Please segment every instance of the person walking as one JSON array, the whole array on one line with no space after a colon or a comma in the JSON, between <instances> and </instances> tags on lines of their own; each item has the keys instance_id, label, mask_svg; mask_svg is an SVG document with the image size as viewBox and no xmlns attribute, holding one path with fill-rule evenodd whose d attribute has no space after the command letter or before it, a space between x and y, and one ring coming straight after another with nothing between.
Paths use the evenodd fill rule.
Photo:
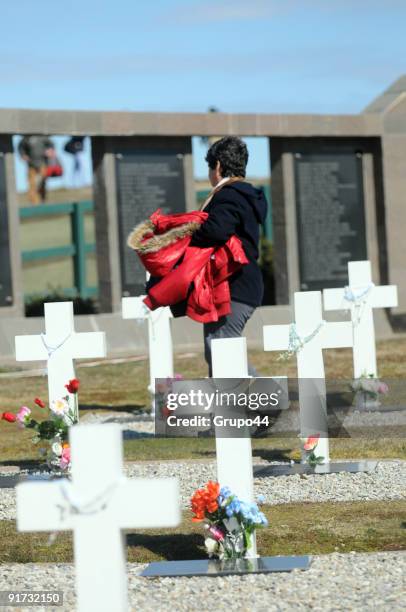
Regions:
<instances>
[{"instance_id":1,"label":"person walking","mask_svg":"<svg viewBox=\"0 0 406 612\"><path fill-rule=\"evenodd\" d=\"M201 209L208 213L208 219L193 233L191 245L203 248L224 245L233 234L239 238L249 262L229 278L231 305L231 313L222 317L218 321L203 323L204 347L205 356L209 369L209 376L212 376L211 349L211 339L240 337L245 326L257 307L262 303L264 289L262 274L257 262L259 251L260 225L264 223L267 212L267 202L262 189L256 188L245 180L247 163L249 155L246 144L239 137L229 136L221 139L211 145L206 155L209 179L213 189ZM249 376L258 376L255 369L249 364Z\"/></svg>"},{"instance_id":2,"label":"person walking","mask_svg":"<svg viewBox=\"0 0 406 612\"><path fill-rule=\"evenodd\" d=\"M39 204L46 201L46 191L47 169L49 159L55 157L55 149L52 141L48 136L34 135L27 135L23 137L18 146L18 150L21 157L27 164L28 168L28 180L29 190L28 188L29 201L33 204Z\"/></svg>"}]
</instances>

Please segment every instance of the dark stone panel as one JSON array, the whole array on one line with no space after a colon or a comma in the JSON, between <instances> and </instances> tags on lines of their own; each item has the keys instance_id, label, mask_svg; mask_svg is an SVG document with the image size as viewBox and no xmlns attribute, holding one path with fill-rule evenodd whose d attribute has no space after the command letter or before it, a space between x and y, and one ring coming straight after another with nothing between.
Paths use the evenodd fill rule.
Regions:
<instances>
[{"instance_id":1,"label":"dark stone panel","mask_svg":"<svg viewBox=\"0 0 406 612\"><path fill-rule=\"evenodd\" d=\"M145 291L145 270L135 253L131 251L127 245L127 237L135 226L146 219L159 208L166 214L171 213L182 212L186 210L186 202L184 184L184 163L183 154L159 149L118 153L116 155L116 173L118 217L121 281L123 295L140 295Z\"/></svg>"},{"instance_id":2,"label":"dark stone panel","mask_svg":"<svg viewBox=\"0 0 406 612\"><path fill-rule=\"evenodd\" d=\"M5 160L4 153L0 151L0 263L0 307L11 306L13 301L12 294L12 277L11 268L10 247L9 226L8 217L7 198L6 181Z\"/></svg>"},{"instance_id":3,"label":"dark stone panel","mask_svg":"<svg viewBox=\"0 0 406 612\"><path fill-rule=\"evenodd\" d=\"M339 287L346 284L348 277L348 262L367 259L364 205L362 155L356 148L341 147L337 144L335 151L320 151L315 145L314 152L297 152L294 155L298 243L299 250L300 290L321 290L327 287Z\"/></svg>"},{"instance_id":4,"label":"dark stone panel","mask_svg":"<svg viewBox=\"0 0 406 612\"><path fill-rule=\"evenodd\" d=\"M286 216L285 201L282 158L283 148L283 139L273 138L270 141L271 175L271 188L272 210L273 234L273 267L275 283L275 296L277 304L289 304L288 262L287 260L288 254L286 228Z\"/></svg>"}]
</instances>

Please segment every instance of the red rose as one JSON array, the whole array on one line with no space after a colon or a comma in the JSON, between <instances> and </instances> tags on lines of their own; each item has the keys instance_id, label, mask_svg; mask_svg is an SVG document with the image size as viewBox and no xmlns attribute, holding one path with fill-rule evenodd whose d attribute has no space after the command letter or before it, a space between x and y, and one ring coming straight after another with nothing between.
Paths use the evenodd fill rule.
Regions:
<instances>
[{"instance_id":1,"label":"red rose","mask_svg":"<svg viewBox=\"0 0 406 612\"><path fill-rule=\"evenodd\" d=\"M16 421L16 416L14 413L8 412L3 412L1 417L2 419L11 423Z\"/></svg>"},{"instance_id":2,"label":"red rose","mask_svg":"<svg viewBox=\"0 0 406 612\"><path fill-rule=\"evenodd\" d=\"M75 378L69 381L69 382L65 387L71 395L72 394L76 394L79 388L80 381L77 379Z\"/></svg>"},{"instance_id":3,"label":"red rose","mask_svg":"<svg viewBox=\"0 0 406 612\"><path fill-rule=\"evenodd\" d=\"M41 399L37 397L36 399L35 397L34 403L40 407L41 408L45 408L46 404Z\"/></svg>"},{"instance_id":4,"label":"red rose","mask_svg":"<svg viewBox=\"0 0 406 612\"><path fill-rule=\"evenodd\" d=\"M162 416L166 419L172 414L173 414L173 411L171 410L166 406L164 406L161 411Z\"/></svg>"}]
</instances>

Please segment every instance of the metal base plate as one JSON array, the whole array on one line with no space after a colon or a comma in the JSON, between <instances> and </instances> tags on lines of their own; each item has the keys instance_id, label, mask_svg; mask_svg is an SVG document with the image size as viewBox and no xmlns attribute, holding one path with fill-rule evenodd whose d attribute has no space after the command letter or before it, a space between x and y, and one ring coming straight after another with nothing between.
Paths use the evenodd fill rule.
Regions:
<instances>
[{"instance_id":1,"label":"metal base plate","mask_svg":"<svg viewBox=\"0 0 406 612\"><path fill-rule=\"evenodd\" d=\"M224 561L210 559L206 560L173 561L163 562L156 562L150 563L140 576L146 577L170 577L193 576L203 576L212 577L228 575L240 575L261 573L284 572L289 572L296 569L305 570L309 568L311 561L311 556L288 556L262 557L250 559L222 560Z\"/></svg>"},{"instance_id":2,"label":"metal base plate","mask_svg":"<svg viewBox=\"0 0 406 612\"><path fill-rule=\"evenodd\" d=\"M325 464L318 465L313 468L306 464L280 465L260 465L254 466L254 477L281 476L286 476L298 474L329 474L343 472L357 473L358 472L371 472L375 470L378 462L362 460L354 462L332 462Z\"/></svg>"}]
</instances>

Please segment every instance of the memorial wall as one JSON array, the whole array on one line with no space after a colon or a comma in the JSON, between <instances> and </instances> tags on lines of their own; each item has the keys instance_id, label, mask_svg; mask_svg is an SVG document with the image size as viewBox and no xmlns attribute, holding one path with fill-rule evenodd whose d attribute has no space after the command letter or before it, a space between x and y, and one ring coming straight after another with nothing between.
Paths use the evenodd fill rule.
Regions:
<instances>
[{"instance_id":1,"label":"memorial wall","mask_svg":"<svg viewBox=\"0 0 406 612\"><path fill-rule=\"evenodd\" d=\"M297 227L299 254L300 290L321 290L327 287L340 287L348 282L348 261L367 259L365 227L362 158L362 154L354 150L343 151L337 144L336 151L317 154L296 152L294 156Z\"/></svg>"},{"instance_id":2,"label":"memorial wall","mask_svg":"<svg viewBox=\"0 0 406 612\"><path fill-rule=\"evenodd\" d=\"M277 304L289 304L294 291L311 291L344 286L348 281L347 262L370 259L374 277L385 281L383 264L386 260L385 220L382 175L382 154L379 138L320 138L270 138L272 175L271 183L274 238L274 267Z\"/></svg>"},{"instance_id":3,"label":"memorial wall","mask_svg":"<svg viewBox=\"0 0 406 612\"><path fill-rule=\"evenodd\" d=\"M147 152L130 152L116 155L116 174L120 259L121 285L123 295L139 295L144 292L145 282L145 269L132 251L127 247L127 237L135 226L150 217L153 212L159 209L165 214L181 212L186 210L184 171L183 161L184 157L182 153L160 151Z\"/></svg>"},{"instance_id":4,"label":"memorial wall","mask_svg":"<svg viewBox=\"0 0 406 612\"><path fill-rule=\"evenodd\" d=\"M165 213L174 213L194 209L196 205L194 187L191 138L128 137L130 138L92 138L92 145L94 168L94 191L96 218L96 232L100 301L102 312L117 311L121 310L121 297L141 295L145 293L146 273L137 256L127 245L127 238L135 226L149 218L151 214L159 208Z\"/></svg>"},{"instance_id":5,"label":"memorial wall","mask_svg":"<svg viewBox=\"0 0 406 612\"><path fill-rule=\"evenodd\" d=\"M347 280L346 264L349 260L370 259L374 282L398 284L400 305L390 313L406 318L406 303L404 219L406 116L406 76L393 84L362 113L354 115L287 115L265 114L97 112L0 109L0 168L0 310L2 316L22 314L21 264L12 144L12 134L34 133L90 136L92 141L93 174L100 312L120 314L122 296L142 294L144 287L144 271L133 252L127 248L127 237L131 230L159 207L166 213L196 209L192 154L192 136L232 135L267 137L270 143L273 230L272 261L275 279L277 305L290 305L295 291L342 286ZM7 309L13 288L13 306Z\"/></svg>"}]
</instances>

